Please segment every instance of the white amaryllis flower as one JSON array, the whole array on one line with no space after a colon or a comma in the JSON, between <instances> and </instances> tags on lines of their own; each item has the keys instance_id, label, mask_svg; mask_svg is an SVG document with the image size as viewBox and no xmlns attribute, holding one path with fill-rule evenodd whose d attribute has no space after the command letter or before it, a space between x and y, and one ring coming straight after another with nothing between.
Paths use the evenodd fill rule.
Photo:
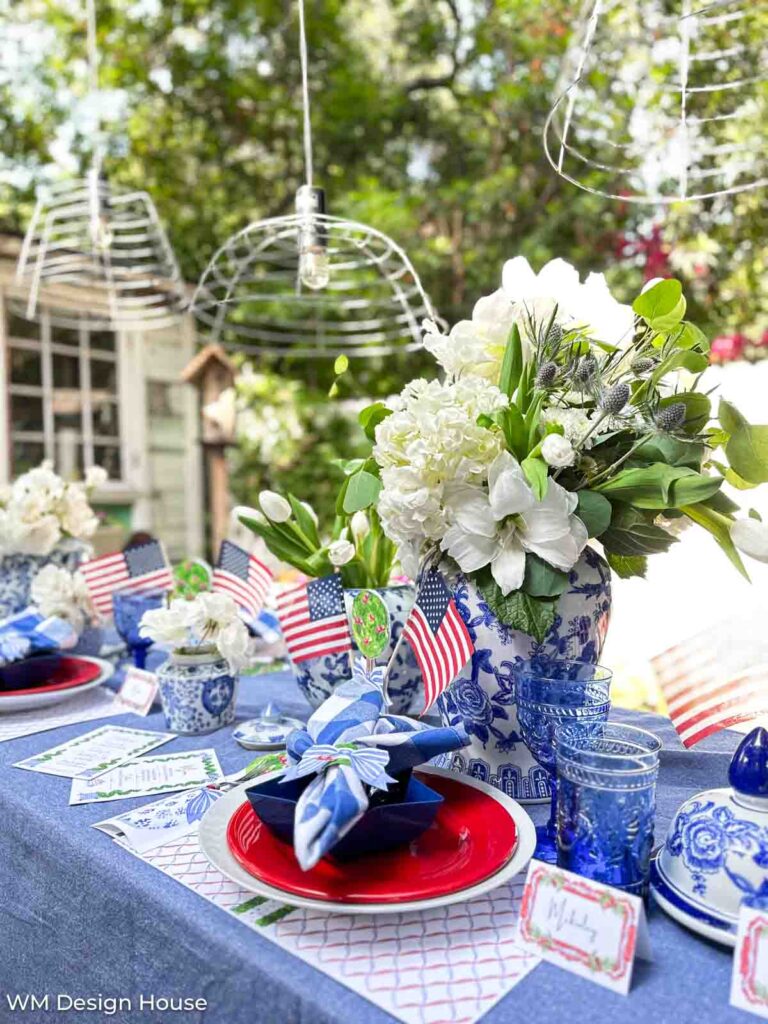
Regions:
<instances>
[{"instance_id":1,"label":"white amaryllis flower","mask_svg":"<svg viewBox=\"0 0 768 1024\"><path fill-rule=\"evenodd\" d=\"M279 494L270 490L262 490L259 495L259 504L263 512L270 521L277 523L282 523L288 521L293 513L290 505L286 498Z\"/></svg>"},{"instance_id":2,"label":"white amaryllis flower","mask_svg":"<svg viewBox=\"0 0 768 1024\"><path fill-rule=\"evenodd\" d=\"M175 599L169 606L145 611L140 624L140 635L148 638L157 643L169 645L175 648L180 648L185 645L189 637L188 610L189 606L188 602L182 599Z\"/></svg>"},{"instance_id":3,"label":"white amaryllis flower","mask_svg":"<svg viewBox=\"0 0 768 1024\"><path fill-rule=\"evenodd\" d=\"M752 518L747 518L734 521L730 529L731 540L739 550L758 561L768 563L768 524Z\"/></svg>"},{"instance_id":4,"label":"white amaryllis flower","mask_svg":"<svg viewBox=\"0 0 768 1024\"><path fill-rule=\"evenodd\" d=\"M555 468L561 468L571 466L575 460L575 451L569 440L561 434L553 433L545 437L541 446L541 456L548 465Z\"/></svg>"},{"instance_id":5,"label":"white amaryllis flower","mask_svg":"<svg viewBox=\"0 0 768 1024\"><path fill-rule=\"evenodd\" d=\"M454 521L445 534L441 546L457 563L463 572L472 572L490 563L493 578L505 595L520 588L524 577L526 552L534 553L550 565L567 572L578 559L588 540L587 529L576 514L577 497L550 479L544 500L538 501L529 485L519 463L505 450L494 461L488 473L488 491L478 488L471 494L457 495L458 504L454 508Z\"/></svg>"},{"instance_id":6,"label":"white amaryllis flower","mask_svg":"<svg viewBox=\"0 0 768 1024\"><path fill-rule=\"evenodd\" d=\"M496 383L498 379L500 365L509 335L516 318L516 310L513 304L501 289L490 295L480 298L474 306L471 320L458 321L451 329L448 335L444 335L432 320L424 320L424 346L451 377L458 378L469 375L482 377Z\"/></svg>"},{"instance_id":7,"label":"white amaryllis flower","mask_svg":"<svg viewBox=\"0 0 768 1024\"><path fill-rule=\"evenodd\" d=\"M556 321L566 329L578 328L595 340L618 346L627 344L631 339L634 326L634 315L630 306L621 304L611 295L603 274L590 273L584 282L580 282L578 271L566 261L559 259L549 261L537 275L524 257L520 256L506 262L502 274L502 292L516 307L523 310L538 323L546 323L557 307Z\"/></svg>"}]
</instances>

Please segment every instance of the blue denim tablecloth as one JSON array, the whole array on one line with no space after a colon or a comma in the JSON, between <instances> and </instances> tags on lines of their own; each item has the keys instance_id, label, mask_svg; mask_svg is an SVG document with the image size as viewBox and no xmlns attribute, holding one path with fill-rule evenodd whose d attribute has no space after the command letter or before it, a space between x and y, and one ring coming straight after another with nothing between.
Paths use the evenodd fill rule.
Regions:
<instances>
[{"instance_id":1,"label":"blue denim tablecloth","mask_svg":"<svg viewBox=\"0 0 768 1024\"><path fill-rule=\"evenodd\" d=\"M89 825L94 822L149 801L145 798L87 806L68 807L70 780L14 769L15 762L110 721L163 730L162 714L155 712L145 719L128 716L72 726L0 744L0 1022L103 1024L109 1020L133 1024L177 1021L181 1024L390 1024L393 1018L127 852ZM743 1024L749 1017L728 1007L731 956L729 951L693 935L650 906L650 932L655 962L637 964L630 997L623 998L543 963L483 1018L485 1024L562 1024L569 1021L621 1020L623 1024L699 1024L703 1021ZM740 737L724 732L686 753L668 721L656 716L617 711L615 717L656 730L665 744L659 783L657 837L663 837L671 815L688 794L725 784L729 757ZM136 1005L140 993L207 999L208 1010L171 1013L120 1011L111 1017L97 1011L10 1011L6 993L60 993L82 996L129 996ZM239 709L243 716L268 697L279 699L290 712L306 716L307 706L288 673L243 679ZM216 747L224 772L240 770L253 756L236 745L229 727L212 736L173 740L162 751ZM543 821L547 808L536 807L532 816Z\"/></svg>"}]
</instances>

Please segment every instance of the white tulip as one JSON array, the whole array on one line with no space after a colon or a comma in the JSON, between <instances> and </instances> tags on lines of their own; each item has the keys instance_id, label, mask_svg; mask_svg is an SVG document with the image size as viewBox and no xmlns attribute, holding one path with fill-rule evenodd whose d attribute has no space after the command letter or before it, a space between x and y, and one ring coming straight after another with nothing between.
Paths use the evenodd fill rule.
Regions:
<instances>
[{"instance_id":1,"label":"white tulip","mask_svg":"<svg viewBox=\"0 0 768 1024\"><path fill-rule=\"evenodd\" d=\"M259 504L263 512L270 521L277 523L282 523L286 522L291 518L292 510L288 501L281 495L270 490L265 490L259 493Z\"/></svg>"},{"instance_id":2,"label":"white tulip","mask_svg":"<svg viewBox=\"0 0 768 1024\"><path fill-rule=\"evenodd\" d=\"M355 548L353 544L345 539L340 539L331 543L328 548L328 556L331 564L337 567L345 565L355 557Z\"/></svg>"},{"instance_id":3,"label":"white tulip","mask_svg":"<svg viewBox=\"0 0 768 1024\"><path fill-rule=\"evenodd\" d=\"M731 540L739 550L758 561L768 563L768 524L752 518L748 518L734 521L730 529Z\"/></svg>"},{"instance_id":4,"label":"white tulip","mask_svg":"<svg viewBox=\"0 0 768 1024\"><path fill-rule=\"evenodd\" d=\"M263 526L268 526L268 521L265 515L258 509L248 506L236 506L232 513L233 517L239 521L246 519L252 520Z\"/></svg>"},{"instance_id":5,"label":"white tulip","mask_svg":"<svg viewBox=\"0 0 768 1024\"><path fill-rule=\"evenodd\" d=\"M575 460L575 452L569 440L560 434L553 433L546 436L542 442L541 451L542 458L550 467L561 468L572 465Z\"/></svg>"},{"instance_id":6,"label":"white tulip","mask_svg":"<svg viewBox=\"0 0 768 1024\"><path fill-rule=\"evenodd\" d=\"M370 531L370 524L367 515L361 510L357 510L353 515L350 521L350 527L352 535L357 541L362 540Z\"/></svg>"}]
</instances>

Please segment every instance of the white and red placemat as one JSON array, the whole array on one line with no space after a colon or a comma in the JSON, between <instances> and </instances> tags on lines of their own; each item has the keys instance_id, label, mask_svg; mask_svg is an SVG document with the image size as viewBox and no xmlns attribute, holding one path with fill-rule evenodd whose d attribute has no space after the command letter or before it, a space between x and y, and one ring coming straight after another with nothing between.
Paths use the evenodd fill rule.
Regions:
<instances>
[{"instance_id":1,"label":"white and red placemat","mask_svg":"<svg viewBox=\"0 0 768 1024\"><path fill-rule=\"evenodd\" d=\"M541 961L522 950L515 941L524 878L475 900L438 909L405 914L371 915L330 914L292 907L254 895L226 878L201 854L195 825L189 833L140 854L118 839L126 849L231 914L263 936L407 1024L472 1024L485 1014Z\"/></svg>"}]
</instances>

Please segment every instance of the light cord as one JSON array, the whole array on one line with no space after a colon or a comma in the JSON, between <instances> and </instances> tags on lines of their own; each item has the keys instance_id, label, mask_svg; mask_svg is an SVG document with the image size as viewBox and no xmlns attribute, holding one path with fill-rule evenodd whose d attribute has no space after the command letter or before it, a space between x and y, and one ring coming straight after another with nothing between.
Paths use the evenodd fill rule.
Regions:
<instances>
[{"instance_id":1,"label":"light cord","mask_svg":"<svg viewBox=\"0 0 768 1024\"><path fill-rule=\"evenodd\" d=\"M310 188L313 183L313 162L309 88L308 79L308 57L304 5L304 0L298 0L299 22L299 43L302 85L303 131L303 138L305 163L306 183Z\"/></svg>"}]
</instances>

